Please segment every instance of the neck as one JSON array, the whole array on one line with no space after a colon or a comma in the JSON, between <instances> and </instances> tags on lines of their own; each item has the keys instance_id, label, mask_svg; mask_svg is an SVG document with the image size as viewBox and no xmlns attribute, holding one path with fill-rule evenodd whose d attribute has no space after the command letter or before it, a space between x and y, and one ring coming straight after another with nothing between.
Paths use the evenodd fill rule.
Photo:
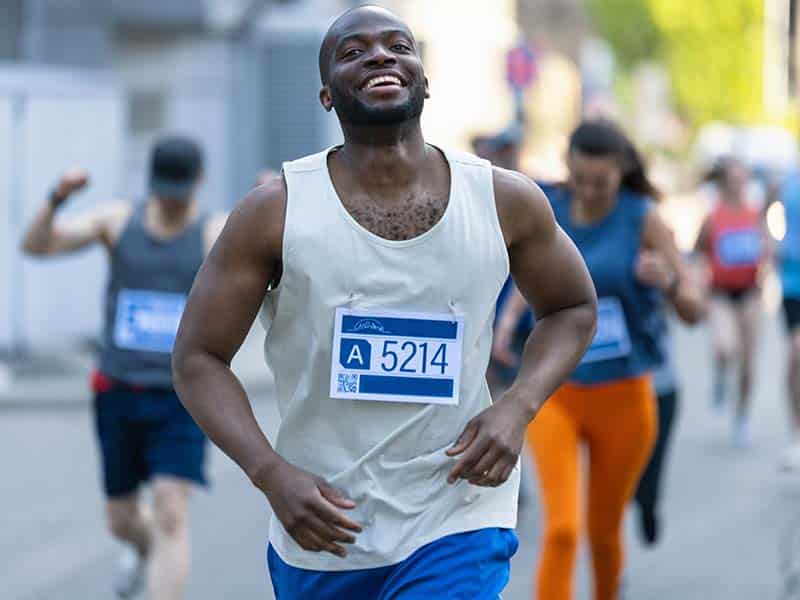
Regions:
<instances>
[{"instance_id":1,"label":"neck","mask_svg":"<svg viewBox=\"0 0 800 600\"><path fill-rule=\"evenodd\" d=\"M182 201L163 200L155 197L152 204L155 208L155 215L160 225L169 228L182 226L192 215L196 204L194 198Z\"/></svg>"},{"instance_id":2,"label":"neck","mask_svg":"<svg viewBox=\"0 0 800 600\"><path fill-rule=\"evenodd\" d=\"M418 178L423 171L422 167L426 160L426 148L420 125L419 118L399 126L364 127L342 124L345 140L344 146L338 153L342 161L365 188L396 187L400 184L409 183Z\"/></svg>"}]
</instances>

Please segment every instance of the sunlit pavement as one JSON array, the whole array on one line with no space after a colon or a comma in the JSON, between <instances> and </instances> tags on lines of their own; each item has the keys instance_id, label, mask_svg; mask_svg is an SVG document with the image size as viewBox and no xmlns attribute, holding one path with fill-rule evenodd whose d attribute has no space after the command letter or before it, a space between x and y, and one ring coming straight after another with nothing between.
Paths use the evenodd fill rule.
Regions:
<instances>
[{"instance_id":1,"label":"sunlit pavement","mask_svg":"<svg viewBox=\"0 0 800 600\"><path fill-rule=\"evenodd\" d=\"M761 345L754 416L755 443L750 450L735 450L729 443L729 418L710 413L708 398L709 352L705 330L677 331L677 357L685 383L664 509L666 530L662 544L654 550L644 550L639 544L634 520L629 519L626 598L637 600L762 600L778 598L781 587L781 540L794 531L793 518L800 515L800 478L779 474L777 460L786 439L784 400L784 339L778 318L769 317ZM0 538L0 597L10 600L79 600L111 598L110 577L118 548L103 529L92 426L87 407L67 410L0 411L0 464L4 476L2 500L3 532ZM268 517L268 505L228 460L215 452L212 462L213 489L196 497L193 506L194 567L188 596L189 600L272 598L265 566L265 545ZM513 565L512 581L503 597L511 600L531 598L531 580L541 522L535 499L521 513L519 533L522 545ZM273 405L264 400L257 403L257 413L265 425L276 423ZM589 598L586 560L580 566L579 598Z\"/></svg>"}]
</instances>

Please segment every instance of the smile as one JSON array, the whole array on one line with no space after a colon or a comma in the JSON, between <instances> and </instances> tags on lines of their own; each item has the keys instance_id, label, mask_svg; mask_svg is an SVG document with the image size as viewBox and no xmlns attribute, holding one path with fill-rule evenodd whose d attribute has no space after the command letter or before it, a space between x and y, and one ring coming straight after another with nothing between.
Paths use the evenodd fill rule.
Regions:
<instances>
[{"instance_id":1,"label":"smile","mask_svg":"<svg viewBox=\"0 0 800 600\"><path fill-rule=\"evenodd\" d=\"M370 79L362 86L362 90L369 90L378 86L388 86L392 85L394 86L405 87L402 81L398 77L390 75L382 75Z\"/></svg>"}]
</instances>

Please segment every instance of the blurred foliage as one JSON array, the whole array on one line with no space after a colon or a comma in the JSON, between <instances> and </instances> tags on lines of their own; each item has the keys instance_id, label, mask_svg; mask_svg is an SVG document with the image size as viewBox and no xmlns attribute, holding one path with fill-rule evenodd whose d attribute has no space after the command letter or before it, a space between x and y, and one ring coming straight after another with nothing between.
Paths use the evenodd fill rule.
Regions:
<instances>
[{"instance_id":1,"label":"blurred foliage","mask_svg":"<svg viewBox=\"0 0 800 600\"><path fill-rule=\"evenodd\" d=\"M599 33L609 40L615 50L620 66L629 70L642 60L655 59L664 63L669 71L677 101L693 123L698 126L711 120L724 120L737 123L751 123L763 117L763 92L764 0L584 0Z\"/></svg>"},{"instance_id":2,"label":"blurred foliage","mask_svg":"<svg viewBox=\"0 0 800 600\"><path fill-rule=\"evenodd\" d=\"M662 40L661 33L652 18L647 2L643 0L584 0L589 15L599 33L610 42L615 51L616 58L622 68L628 70L641 61L658 57Z\"/></svg>"}]
</instances>

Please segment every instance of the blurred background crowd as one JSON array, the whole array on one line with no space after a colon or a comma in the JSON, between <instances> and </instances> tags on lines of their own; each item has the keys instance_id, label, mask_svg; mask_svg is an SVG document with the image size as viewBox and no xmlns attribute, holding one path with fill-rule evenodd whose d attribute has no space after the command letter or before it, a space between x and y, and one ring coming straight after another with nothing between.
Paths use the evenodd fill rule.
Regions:
<instances>
[{"instance_id":1,"label":"blurred background crowd","mask_svg":"<svg viewBox=\"0 0 800 600\"><path fill-rule=\"evenodd\" d=\"M146 195L149 153L155 141L167 133L182 133L198 141L205 153L204 181L198 195L206 210L227 211L266 173L291 160L342 141L336 118L319 108L317 54L321 37L334 16L359 2L345 0L0 0L0 410L0 437L19 451L18 463L4 462L18 487L4 512L31 508L14 531L32 541L21 549L0 540L7 578L0 566L0 596L15 598L86 598L98 585L90 574L108 542L92 518L93 490L62 489L57 476L47 489L62 494L67 508L52 514L52 501L33 503L26 489L39 483L24 473L42 468L31 440L49 434L64 454L40 459L91 483L96 476L85 422L63 422L63 407L81 407L89 398L84 382L99 338L106 268L101 248L44 262L24 257L18 248L24 231L61 174L72 166L88 170L92 184L63 211L68 214L120 198L139 199ZM423 128L430 143L472 151L542 182L565 180L568 136L584 117L614 119L638 145L664 198L660 207L682 251L692 252L702 224L718 197L717 183L707 177L725 158L736 157L744 168L747 201L760 211L775 245L786 235L786 220L780 193L785 180L800 168L800 53L798 0L377 0L409 23L421 45L432 94L423 114ZM667 555L635 563L630 572L635 598L755 598L757 592L779 590L780 573L796 574L793 528L792 496L759 504L735 500L729 521L713 520L720 496L693 512L700 484L721 473L725 451L696 446L709 433L706 426L689 425L690 450L677 450L676 478L696 486L675 503L685 514L673 526L688 536ZM763 281L766 359L759 362L757 384L771 402L762 419L763 438L778 438L772 453L785 442L783 337L775 332L781 298L780 278L770 270ZM652 585L636 588L636 577L663 564L680 574L695 564L684 552L700 540L698 531L716 535L724 558L707 576L709 587L729 576L727 592L708 595L707 588L675 585L676 575L652 576ZM677 334L678 366L692 395L709 396L710 346L699 332ZM53 543L53 529L70 532L66 548L92 547L86 563L78 559L46 576L43 557L66 549ZM762 474L775 463L738 464L733 488L745 498L772 485ZM721 533L740 516L757 532L759 510L769 511L769 532L732 542ZM222 583L203 570L203 549L190 597L223 597ZM256 340L237 360L255 388L265 378ZM531 572L522 570L508 597L528 597ZM739 544L749 571L731 565ZM241 582L234 598L263 588ZM533 551L523 548L521 561L529 568ZM240 476L230 469L222 475L241 485ZM200 511L210 519L216 509L201 504ZM44 407L33 419L25 415L32 406ZM12 596L2 594L3 580L11 582ZM199 536L223 536L219 528L203 532ZM752 564L750 553L769 553ZM702 410L686 409L689 422ZM0 440L0 455L11 452Z\"/></svg>"},{"instance_id":2,"label":"blurred background crowd","mask_svg":"<svg viewBox=\"0 0 800 600\"><path fill-rule=\"evenodd\" d=\"M144 191L147 154L156 136L170 130L190 134L204 146L208 162L201 197L208 208L229 208L252 186L259 171L335 143L341 137L334 119L319 108L316 54L321 33L333 15L354 3L342 0L174 0L170 2L101 0L3 0L0 27L0 257L0 349L8 354L90 339L97 331L102 273L99 256L82 256L57 265L26 262L16 250L20 232L60 172L72 165L84 166L93 176L93 186L72 209L118 197L139 197ZM536 0L456 1L395 0L382 3L410 22L422 43L433 94L423 118L427 136L441 145L468 148L472 137L503 134L520 149L520 169L538 180L563 178L567 135L582 115L604 115L616 117L644 150L657 183L669 194L665 208L683 248L690 248L710 198L698 181L721 155L738 154L750 167L754 202L766 202L771 184L796 163L797 90L796 0L633 0ZM770 231L779 238L783 229L779 206L769 214Z\"/></svg>"}]
</instances>

